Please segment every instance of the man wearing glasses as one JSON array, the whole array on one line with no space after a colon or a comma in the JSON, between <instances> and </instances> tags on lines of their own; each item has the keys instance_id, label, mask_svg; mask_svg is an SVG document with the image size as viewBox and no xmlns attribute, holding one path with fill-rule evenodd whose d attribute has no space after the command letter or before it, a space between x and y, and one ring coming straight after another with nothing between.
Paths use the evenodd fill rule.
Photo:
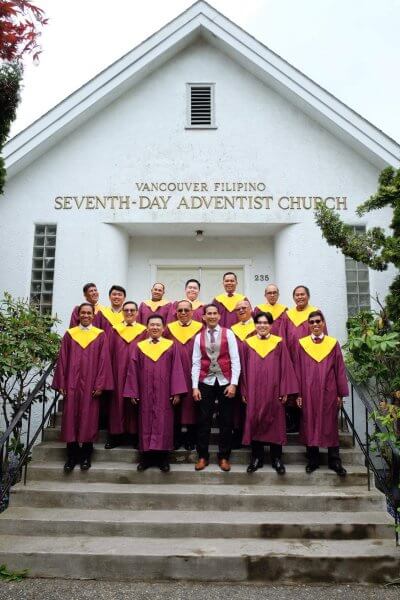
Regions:
<instances>
[{"instance_id":1,"label":"man wearing glasses","mask_svg":"<svg viewBox=\"0 0 400 600\"><path fill-rule=\"evenodd\" d=\"M343 402L343 397L348 396L348 388L343 357L339 343L336 339L325 334L325 321L321 311L317 310L310 313L308 317L308 323L311 335L299 339L295 364L295 368L299 384L300 392L296 403L301 410L300 439L307 447L307 454L308 462L305 471L310 474L320 466L319 447L328 448L328 466L343 478L347 471L343 468L339 452L338 414Z\"/></svg>"},{"instance_id":2,"label":"man wearing glasses","mask_svg":"<svg viewBox=\"0 0 400 600\"><path fill-rule=\"evenodd\" d=\"M231 330L219 326L219 322L221 318L217 305L209 304L204 307L204 320L205 328L196 336L193 351L192 382L194 401L198 403L198 429L197 442L198 460L195 466L195 470L200 471L209 465L209 440L212 420L215 410L216 400L218 402L219 447L218 458L220 468L224 471L229 471L231 467L229 461L232 445L232 435L234 400L240 373L240 360L235 336Z\"/></svg>"},{"instance_id":3,"label":"man wearing glasses","mask_svg":"<svg viewBox=\"0 0 400 600\"><path fill-rule=\"evenodd\" d=\"M184 445L186 450L194 450L196 439L196 408L193 398L191 377L193 348L195 337L202 328L203 323L193 319L193 310L192 303L188 300L182 300L177 302L175 307L177 320L168 324L166 330L166 338L173 339L179 350L188 391L187 393L182 396L181 401L175 409L175 438L174 443L175 449L179 448L181 444L182 434L182 426L186 426L186 433Z\"/></svg>"},{"instance_id":4,"label":"man wearing glasses","mask_svg":"<svg viewBox=\"0 0 400 600\"><path fill-rule=\"evenodd\" d=\"M278 302L279 298L279 289L277 285L273 284L269 284L266 288L264 294L265 298L265 302L256 306L254 310L254 317L260 312L269 312L273 318L273 323L271 327L271 334L282 337L284 333L285 318L284 317L285 313L288 309L288 307Z\"/></svg>"},{"instance_id":5,"label":"man wearing glasses","mask_svg":"<svg viewBox=\"0 0 400 600\"><path fill-rule=\"evenodd\" d=\"M115 325L109 337L110 350L114 380L114 389L110 402L108 417L108 438L105 444L105 449L111 449L118 446L122 443L124 435L129 436L132 444L135 442L134 437L137 433L137 410L128 399L124 398L123 393L129 363L131 359L133 349L136 343L146 337L146 326L136 322L138 311L138 303L131 301L126 301L123 305L122 309L124 320L121 324Z\"/></svg>"}]
</instances>

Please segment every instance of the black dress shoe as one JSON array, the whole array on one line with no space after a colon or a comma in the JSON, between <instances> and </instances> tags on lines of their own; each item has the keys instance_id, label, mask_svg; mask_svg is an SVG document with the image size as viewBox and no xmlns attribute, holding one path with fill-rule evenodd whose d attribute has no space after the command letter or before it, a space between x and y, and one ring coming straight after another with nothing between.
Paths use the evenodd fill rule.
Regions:
<instances>
[{"instance_id":1,"label":"black dress shoe","mask_svg":"<svg viewBox=\"0 0 400 600\"><path fill-rule=\"evenodd\" d=\"M73 471L74 468L78 462L75 457L69 457L65 463L63 469L66 474L67 474Z\"/></svg>"},{"instance_id":2,"label":"black dress shoe","mask_svg":"<svg viewBox=\"0 0 400 600\"><path fill-rule=\"evenodd\" d=\"M263 461L260 459L252 459L250 463L247 468L247 473L252 473L263 467Z\"/></svg>"},{"instance_id":3,"label":"black dress shoe","mask_svg":"<svg viewBox=\"0 0 400 600\"><path fill-rule=\"evenodd\" d=\"M286 470L284 465L281 459L274 459L272 462L272 468L276 470L277 473L281 475L285 474Z\"/></svg>"},{"instance_id":4,"label":"black dress shoe","mask_svg":"<svg viewBox=\"0 0 400 600\"><path fill-rule=\"evenodd\" d=\"M311 473L319 468L319 465L318 465L314 463L308 463L305 469L306 471L306 473L311 474Z\"/></svg>"},{"instance_id":5,"label":"black dress shoe","mask_svg":"<svg viewBox=\"0 0 400 600\"><path fill-rule=\"evenodd\" d=\"M162 462L159 466L160 471L166 473L170 471L170 464L167 462Z\"/></svg>"},{"instance_id":6,"label":"black dress shoe","mask_svg":"<svg viewBox=\"0 0 400 600\"><path fill-rule=\"evenodd\" d=\"M142 472L148 469L149 468L149 464L141 461L137 465L137 471Z\"/></svg>"},{"instance_id":7,"label":"black dress shoe","mask_svg":"<svg viewBox=\"0 0 400 600\"><path fill-rule=\"evenodd\" d=\"M192 442L186 441L184 446L185 450L190 451L194 451L195 449L195 444Z\"/></svg>"},{"instance_id":8,"label":"black dress shoe","mask_svg":"<svg viewBox=\"0 0 400 600\"><path fill-rule=\"evenodd\" d=\"M86 471L90 469L91 467L91 462L90 458L83 458L80 463L80 467L82 471Z\"/></svg>"},{"instance_id":9,"label":"black dress shoe","mask_svg":"<svg viewBox=\"0 0 400 600\"><path fill-rule=\"evenodd\" d=\"M108 438L104 446L105 449L112 449L117 447L120 445L119 442L111 438Z\"/></svg>"},{"instance_id":10,"label":"black dress shoe","mask_svg":"<svg viewBox=\"0 0 400 600\"><path fill-rule=\"evenodd\" d=\"M340 477L344 477L347 475L347 471L346 470L342 465L340 461L338 461L329 465L329 468L337 473Z\"/></svg>"}]
</instances>

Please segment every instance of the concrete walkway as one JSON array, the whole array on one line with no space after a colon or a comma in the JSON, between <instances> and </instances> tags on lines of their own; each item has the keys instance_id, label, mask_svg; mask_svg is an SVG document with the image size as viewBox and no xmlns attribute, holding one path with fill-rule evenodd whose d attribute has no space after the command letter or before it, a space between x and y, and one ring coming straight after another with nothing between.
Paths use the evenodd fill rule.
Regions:
<instances>
[{"instance_id":1,"label":"concrete walkway","mask_svg":"<svg viewBox=\"0 0 400 600\"><path fill-rule=\"evenodd\" d=\"M302 586L231 585L200 584L182 583L136 583L42 579L26 579L21 582L4 583L0 581L0 600L94 600L151 600L205 600L272 600L400 600L400 586L357 586L353 585L315 586L306 585Z\"/></svg>"}]
</instances>

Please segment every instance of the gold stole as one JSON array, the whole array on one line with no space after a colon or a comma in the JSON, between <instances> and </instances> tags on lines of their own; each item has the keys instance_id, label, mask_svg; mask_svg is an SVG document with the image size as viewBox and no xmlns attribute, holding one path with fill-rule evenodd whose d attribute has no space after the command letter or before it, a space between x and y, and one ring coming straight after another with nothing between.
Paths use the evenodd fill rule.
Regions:
<instances>
[{"instance_id":1,"label":"gold stole","mask_svg":"<svg viewBox=\"0 0 400 600\"><path fill-rule=\"evenodd\" d=\"M255 327L254 322L251 318L250 322L243 325L241 322L234 324L231 328L231 329L240 340L243 341L247 338L247 336L255 331Z\"/></svg>"},{"instance_id":2,"label":"gold stole","mask_svg":"<svg viewBox=\"0 0 400 600\"><path fill-rule=\"evenodd\" d=\"M335 338L325 335L320 343L315 343L310 335L302 338L299 341L301 345L307 354L317 362L321 362L323 360L329 355L336 345L337 341Z\"/></svg>"},{"instance_id":3,"label":"gold stole","mask_svg":"<svg viewBox=\"0 0 400 600\"><path fill-rule=\"evenodd\" d=\"M148 339L142 341L138 343L138 347L141 351L145 355L155 362L157 362L162 355L173 345L173 341L161 337L157 343L154 343Z\"/></svg>"},{"instance_id":4,"label":"gold stole","mask_svg":"<svg viewBox=\"0 0 400 600\"><path fill-rule=\"evenodd\" d=\"M102 305L98 304L94 306L94 313L97 314L98 312L102 312L106 307Z\"/></svg>"},{"instance_id":5,"label":"gold stole","mask_svg":"<svg viewBox=\"0 0 400 600\"><path fill-rule=\"evenodd\" d=\"M89 330L82 329L78 326L66 330L74 341L80 345L84 350L88 346L102 333L104 333L103 330L93 326Z\"/></svg>"},{"instance_id":6,"label":"gold stole","mask_svg":"<svg viewBox=\"0 0 400 600\"><path fill-rule=\"evenodd\" d=\"M300 326L303 323L308 320L309 314L314 311L319 310L315 307L309 305L305 310L299 311L295 308L289 309L286 313L289 318L296 327Z\"/></svg>"},{"instance_id":7,"label":"gold stole","mask_svg":"<svg viewBox=\"0 0 400 600\"><path fill-rule=\"evenodd\" d=\"M216 300L224 306L229 312L233 312L235 308L237 303L245 299L245 296L241 294L235 294L231 297L230 297L225 294L223 294L216 296Z\"/></svg>"},{"instance_id":8,"label":"gold stole","mask_svg":"<svg viewBox=\"0 0 400 600\"><path fill-rule=\"evenodd\" d=\"M269 353L273 351L282 340L282 338L271 334L268 339L260 339L257 335L249 338L244 341L262 358L265 358Z\"/></svg>"},{"instance_id":9,"label":"gold stole","mask_svg":"<svg viewBox=\"0 0 400 600\"><path fill-rule=\"evenodd\" d=\"M204 306L204 302L203 302L199 300L192 301L188 300L192 305L192 309L195 310L203 306Z\"/></svg>"},{"instance_id":10,"label":"gold stole","mask_svg":"<svg viewBox=\"0 0 400 600\"><path fill-rule=\"evenodd\" d=\"M264 304L260 304L256 306L260 311L265 312L269 312L272 316L274 320L278 319L287 309L286 305L276 303L275 305Z\"/></svg>"},{"instance_id":11,"label":"gold stole","mask_svg":"<svg viewBox=\"0 0 400 600\"><path fill-rule=\"evenodd\" d=\"M101 311L104 317L108 320L110 324L114 327L117 325L122 323L124 319L124 314L122 310L119 312L115 312L110 308L112 307L106 307L101 310Z\"/></svg>"},{"instance_id":12,"label":"gold stole","mask_svg":"<svg viewBox=\"0 0 400 600\"><path fill-rule=\"evenodd\" d=\"M185 344L191 339L202 329L203 325L198 321L192 320L190 324L186 327L181 325L180 321L176 321L168 324L167 326L172 334L180 343Z\"/></svg>"},{"instance_id":13,"label":"gold stole","mask_svg":"<svg viewBox=\"0 0 400 600\"><path fill-rule=\"evenodd\" d=\"M153 312L157 312L158 308L170 303L170 301L168 300L163 300L157 301L157 302L150 299L151 300L148 300L144 301L144 304L148 306L152 311Z\"/></svg>"},{"instance_id":14,"label":"gold stole","mask_svg":"<svg viewBox=\"0 0 400 600\"><path fill-rule=\"evenodd\" d=\"M129 326L122 323L114 326L115 331L129 344L139 335L146 330L145 326L139 323L135 323L133 326Z\"/></svg>"}]
</instances>

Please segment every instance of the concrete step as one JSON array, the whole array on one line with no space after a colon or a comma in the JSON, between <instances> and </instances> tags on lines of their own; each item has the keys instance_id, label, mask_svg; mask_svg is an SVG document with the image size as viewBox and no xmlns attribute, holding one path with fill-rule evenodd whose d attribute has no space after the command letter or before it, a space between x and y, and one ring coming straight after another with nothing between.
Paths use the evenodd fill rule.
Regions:
<instances>
[{"instance_id":1,"label":"concrete step","mask_svg":"<svg viewBox=\"0 0 400 600\"><path fill-rule=\"evenodd\" d=\"M93 462L100 462L104 461L111 462L138 462L139 452L130 447L125 446L114 448L110 450L105 450L103 444L99 443L94 445ZM65 443L56 441L47 441L35 446L33 453L33 461L65 461L66 457L65 450ZM284 448L284 460L286 464L306 464L305 450L304 446L289 445ZM346 447L340 450L344 466L351 465L363 465L363 456L358 449ZM192 452L181 449L171 453L170 456L171 463L195 463L197 460L197 455L195 451ZM246 448L232 451L231 462L235 464L248 464L250 457L250 450ZM217 463L217 447L213 445L210 448L210 462ZM327 465L327 449L321 449L321 463ZM266 461L269 461L269 452L267 448L266 453Z\"/></svg>"},{"instance_id":2,"label":"concrete step","mask_svg":"<svg viewBox=\"0 0 400 600\"><path fill-rule=\"evenodd\" d=\"M326 467L321 467L311 474L306 474L304 466L296 465L287 465L286 475L279 475L268 465L254 473L248 475L245 465L233 465L229 473L222 472L217 464L212 464L203 471L196 472L192 464L172 464L170 473L162 473L157 467L153 467L143 472L138 472L135 465L126 463L108 462L93 462L91 469L87 472L82 472L78 465L71 474L65 475L63 471L63 462L33 462L29 467L29 481L57 481L98 482L126 484L172 484L235 485L269 485L284 486L288 485L305 486L312 488L323 486L344 488L350 486L367 486L367 472L365 468L360 466L349 466L347 470L348 474L345 478L340 477L334 472Z\"/></svg>"},{"instance_id":3,"label":"concrete step","mask_svg":"<svg viewBox=\"0 0 400 600\"><path fill-rule=\"evenodd\" d=\"M44 441L58 441L60 438L60 428L61 418L59 414L56 421L56 426L47 428L44 433ZM349 448L353 446L351 433L345 432L340 432L339 436L340 446L344 448ZM299 437L299 433L288 433L288 444L298 444ZM213 428L211 432L210 443L214 444L218 443L218 429ZM106 430L99 430L98 442L104 444L107 438L107 434Z\"/></svg>"},{"instance_id":4,"label":"concrete step","mask_svg":"<svg viewBox=\"0 0 400 600\"><path fill-rule=\"evenodd\" d=\"M39 536L33 537L5 535L0 538L0 563L5 563L10 570L28 569L30 577L57 577L78 579L137 580L245 581L252 582L297 583L334 582L383 583L397 578L400 564L399 553L392 540L293 540L289 539L265 540L241 538L235 540L212 539L101 537L73 536L63 537Z\"/></svg>"},{"instance_id":5,"label":"concrete step","mask_svg":"<svg viewBox=\"0 0 400 600\"><path fill-rule=\"evenodd\" d=\"M0 535L49 536L71 536L75 535L171 538L178 536L188 538L255 538L270 539L275 538L318 539L393 539L393 519L383 512L306 512L302 513L289 511L283 512L183 511L150 511L90 509L11 507L0 515Z\"/></svg>"},{"instance_id":6,"label":"concrete step","mask_svg":"<svg viewBox=\"0 0 400 600\"><path fill-rule=\"evenodd\" d=\"M10 502L11 506L19 506L99 509L103 508L129 510L207 510L210 506L216 511L263 511L267 508L271 511L357 511L380 510L384 509L384 496L376 490L369 491L361 486L322 486L270 485L235 485L228 483L224 485L213 485L198 483L194 485L184 484L139 484L91 483L65 479L61 481L30 481L25 487L22 483L13 487Z\"/></svg>"}]
</instances>

